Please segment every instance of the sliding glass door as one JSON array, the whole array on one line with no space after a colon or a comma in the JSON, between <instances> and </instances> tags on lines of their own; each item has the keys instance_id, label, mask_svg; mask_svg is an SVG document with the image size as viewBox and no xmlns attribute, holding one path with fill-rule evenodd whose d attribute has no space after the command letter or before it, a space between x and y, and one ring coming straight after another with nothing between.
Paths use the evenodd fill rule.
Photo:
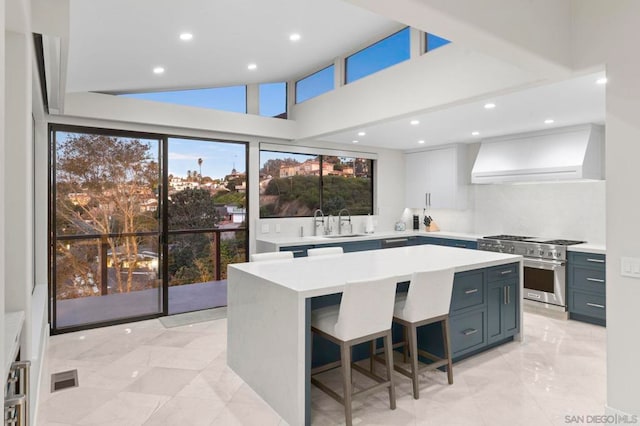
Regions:
<instances>
[{"instance_id":1,"label":"sliding glass door","mask_svg":"<svg viewBox=\"0 0 640 426\"><path fill-rule=\"evenodd\" d=\"M246 261L247 251L246 204L246 145L219 141L168 138L168 198L167 207L168 229L167 261L168 293L168 313L172 314L222 306L226 306L226 268L228 264Z\"/></svg>"},{"instance_id":2,"label":"sliding glass door","mask_svg":"<svg viewBox=\"0 0 640 426\"><path fill-rule=\"evenodd\" d=\"M245 262L247 258L248 230L246 226L247 198L247 147L246 143L179 138L157 135L67 126L53 126L51 132L50 221L51 320L53 333L222 306L226 306L226 271L228 263Z\"/></svg>"},{"instance_id":3,"label":"sliding glass door","mask_svg":"<svg viewBox=\"0 0 640 426\"><path fill-rule=\"evenodd\" d=\"M79 131L62 127L52 133L52 169L51 220L52 243L50 260L52 280L52 320L54 329L71 329L94 324L155 315L162 312L161 264L160 247L162 224L159 214L161 172L159 166L161 140L147 135L122 134L117 132Z\"/></svg>"}]
</instances>

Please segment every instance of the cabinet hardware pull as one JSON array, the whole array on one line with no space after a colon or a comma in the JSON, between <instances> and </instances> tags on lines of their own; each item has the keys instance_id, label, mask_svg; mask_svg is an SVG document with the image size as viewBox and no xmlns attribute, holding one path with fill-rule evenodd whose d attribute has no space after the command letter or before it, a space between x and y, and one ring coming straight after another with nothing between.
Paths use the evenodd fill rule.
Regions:
<instances>
[{"instance_id":1,"label":"cabinet hardware pull","mask_svg":"<svg viewBox=\"0 0 640 426\"><path fill-rule=\"evenodd\" d=\"M587 281L597 282L599 283L603 283L606 281L603 279L599 279L595 278L587 277Z\"/></svg>"},{"instance_id":2,"label":"cabinet hardware pull","mask_svg":"<svg viewBox=\"0 0 640 426\"><path fill-rule=\"evenodd\" d=\"M599 259L587 258L587 261L590 262L601 263L605 263L605 260Z\"/></svg>"},{"instance_id":3,"label":"cabinet hardware pull","mask_svg":"<svg viewBox=\"0 0 640 426\"><path fill-rule=\"evenodd\" d=\"M507 304L510 304L510 287L508 286L505 287L507 291Z\"/></svg>"},{"instance_id":4,"label":"cabinet hardware pull","mask_svg":"<svg viewBox=\"0 0 640 426\"><path fill-rule=\"evenodd\" d=\"M507 288L505 285L503 288L503 304L508 304L507 299Z\"/></svg>"},{"instance_id":5,"label":"cabinet hardware pull","mask_svg":"<svg viewBox=\"0 0 640 426\"><path fill-rule=\"evenodd\" d=\"M513 273L513 270L504 270L506 271L501 271L501 274L504 275L511 273Z\"/></svg>"},{"instance_id":6,"label":"cabinet hardware pull","mask_svg":"<svg viewBox=\"0 0 640 426\"><path fill-rule=\"evenodd\" d=\"M292 250L291 252L294 254L299 253L303 253L306 251L302 250Z\"/></svg>"},{"instance_id":7,"label":"cabinet hardware pull","mask_svg":"<svg viewBox=\"0 0 640 426\"><path fill-rule=\"evenodd\" d=\"M465 294L469 295L470 294L477 293L479 290L476 288L472 289L470 289L465 291Z\"/></svg>"},{"instance_id":8,"label":"cabinet hardware pull","mask_svg":"<svg viewBox=\"0 0 640 426\"><path fill-rule=\"evenodd\" d=\"M586 303L587 306L603 309L606 307L603 305L591 303Z\"/></svg>"},{"instance_id":9,"label":"cabinet hardware pull","mask_svg":"<svg viewBox=\"0 0 640 426\"><path fill-rule=\"evenodd\" d=\"M469 328L471 329L467 329L462 332L465 336L469 336L474 334L478 332L478 329Z\"/></svg>"},{"instance_id":10,"label":"cabinet hardware pull","mask_svg":"<svg viewBox=\"0 0 640 426\"><path fill-rule=\"evenodd\" d=\"M397 239L394 239L384 240L385 243L389 243L404 242L408 242L408 238L401 238Z\"/></svg>"},{"instance_id":11,"label":"cabinet hardware pull","mask_svg":"<svg viewBox=\"0 0 640 426\"><path fill-rule=\"evenodd\" d=\"M466 244L455 244L455 248L456 247L466 248Z\"/></svg>"}]
</instances>

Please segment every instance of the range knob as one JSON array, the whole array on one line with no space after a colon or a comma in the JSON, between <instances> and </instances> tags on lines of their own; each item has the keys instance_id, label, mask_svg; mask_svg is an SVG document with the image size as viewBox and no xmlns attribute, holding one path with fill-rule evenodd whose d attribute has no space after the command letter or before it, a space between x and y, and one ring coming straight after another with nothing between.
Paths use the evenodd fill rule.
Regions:
<instances>
[{"instance_id":1,"label":"range knob","mask_svg":"<svg viewBox=\"0 0 640 426\"><path fill-rule=\"evenodd\" d=\"M528 249L528 253L529 255L533 255L534 253L534 249Z\"/></svg>"},{"instance_id":2,"label":"range knob","mask_svg":"<svg viewBox=\"0 0 640 426\"><path fill-rule=\"evenodd\" d=\"M544 252L545 254L544 250L539 250L539 256L544 256Z\"/></svg>"}]
</instances>

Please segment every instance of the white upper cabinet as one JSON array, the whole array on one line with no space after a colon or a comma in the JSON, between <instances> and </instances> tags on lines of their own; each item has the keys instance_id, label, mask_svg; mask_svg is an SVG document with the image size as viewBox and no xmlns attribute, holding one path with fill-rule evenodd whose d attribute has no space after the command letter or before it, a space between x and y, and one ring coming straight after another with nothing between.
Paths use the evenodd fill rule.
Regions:
<instances>
[{"instance_id":1,"label":"white upper cabinet","mask_svg":"<svg viewBox=\"0 0 640 426\"><path fill-rule=\"evenodd\" d=\"M405 154L406 207L412 208L455 209L465 209L467 204L468 172L466 165L466 145L454 145L453 146Z\"/></svg>"}]
</instances>

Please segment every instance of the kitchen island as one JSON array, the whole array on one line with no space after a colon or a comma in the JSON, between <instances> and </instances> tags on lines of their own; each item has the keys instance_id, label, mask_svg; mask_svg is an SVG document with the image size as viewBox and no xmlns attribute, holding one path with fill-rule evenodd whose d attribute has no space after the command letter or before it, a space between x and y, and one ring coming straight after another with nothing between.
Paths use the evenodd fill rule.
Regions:
<instances>
[{"instance_id":1,"label":"kitchen island","mask_svg":"<svg viewBox=\"0 0 640 426\"><path fill-rule=\"evenodd\" d=\"M522 311L520 294L522 290L522 256L430 245L424 245L332 255L229 265L228 272L228 365L291 425L310 424L310 389L311 349L310 312L314 300L341 293L346 282L384 276L395 276L398 282L408 281L414 271L448 267L453 267L456 272L451 308L452 324L451 328L454 357L472 354L508 340L521 339ZM511 324L506 323L504 306L495 306L507 301L506 294L511 294L512 319ZM510 284L513 292L504 289ZM462 343L461 339L469 339L469 343Z\"/></svg>"}]
</instances>

